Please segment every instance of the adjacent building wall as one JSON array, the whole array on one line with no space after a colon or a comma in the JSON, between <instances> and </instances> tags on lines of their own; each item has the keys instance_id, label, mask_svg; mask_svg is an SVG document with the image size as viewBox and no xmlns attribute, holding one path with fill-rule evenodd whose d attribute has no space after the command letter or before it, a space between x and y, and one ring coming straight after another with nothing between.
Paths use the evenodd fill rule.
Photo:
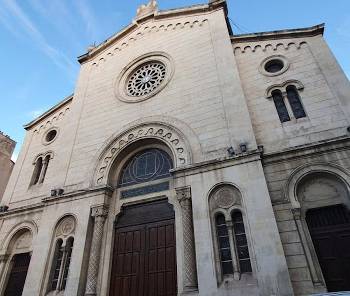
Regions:
<instances>
[{"instance_id":1,"label":"adjacent building wall","mask_svg":"<svg viewBox=\"0 0 350 296\"><path fill-rule=\"evenodd\" d=\"M12 170L14 166L14 162L11 159L16 143L7 136L0 132L0 202L2 198L5 191L6 186L10 177Z\"/></svg>"}]
</instances>

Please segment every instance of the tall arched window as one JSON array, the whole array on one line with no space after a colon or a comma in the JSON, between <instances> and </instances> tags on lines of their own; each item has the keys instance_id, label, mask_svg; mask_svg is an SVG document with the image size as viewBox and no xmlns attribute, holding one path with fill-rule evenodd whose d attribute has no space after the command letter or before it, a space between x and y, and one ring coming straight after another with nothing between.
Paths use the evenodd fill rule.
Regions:
<instances>
[{"instance_id":1,"label":"tall arched window","mask_svg":"<svg viewBox=\"0 0 350 296\"><path fill-rule=\"evenodd\" d=\"M280 120L283 123L288 121L295 120L306 117L306 113L303 106L298 90L304 88L300 82L295 82L295 85L290 83L286 83L275 89L271 91L271 88L268 92L272 91L270 97L272 97L274 103ZM295 86L298 85L298 88Z\"/></svg>"},{"instance_id":2,"label":"tall arched window","mask_svg":"<svg viewBox=\"0 0 350 296\"><path fill-rule=\"evenodd\" d=\"M294 85L291 85L286 88L287 93L287 97L293 113L296 119L306 117L306 114L303 107L301 102L300 97L296 88Z\"/></svg>"},{"instance_id":3,"label":"tall arched window","mask_svg":"<svg viewBox=\"0 0 350 296\"><path fill-rule=\"evenodd\" d=\"M210 195L209 204L211 213L211 217L213 225L213 233L215 233L215 241L214 243L216 259L216 264L218 276L218 281L221 282L224 277L230 276L237 280L241 280L243 273L245 279L252 279L252 270L249 246L246 234L244 222L241 210L242 210L242 198L238 189L232 186L227 185L221 186Z\"/></svg>"},{"instance_id":4,"label":"tall arched window","mask_svg":"<svg viewBox=\"0 0 350 296\"><path fill-rule=\"evenodd\" d=\"M136 196L151 193L158 192L169 189L169 181L165 180L170 177L170 171L173 167L173 163L171 157L163 150L156 148L150 148L142 151L134 155L124 166L121 172L118 182L118 187L123 189L121 192L121 197L124 198Z\"/></svg>"},{"instance_id":5,"label":"tall arched window","mask_svg":"<svg viewBox=\"0 0 350 296\"><path fill-rule=\"evenodd\" d=\"M277 90L276 90L272 92L272 94L273 100L279 117L281 122L285 122L290 121L290 117L286 106L284 100L283 96L281 91Z\"/></svg>"},{"instance_id":6,"label":"tall arched window","mask_svg":"<svg viewBox=\"0 0 350 296\"><path fill-rule=\"evenodd\" d=\"M40 157L36 160L34 169L32 178L31 185L35 185L38 184L43 165L43 161L42 157Z\"/></svg>"},{"instance_id":7,"label":"tall arched window","mask_svg":"<svg viewBox=\"0 0 350 296\"><path fill-rule=\"evenodd\" d=\"M32 179L30 185L34 185L43 183L46 175L49 164L49 163L52 158L53 157L51 152L49 152L36 158L36 160L34 164L34 169Z\"/></svg>"},{"instance_id":8,"label":"tall arched window","mask_svg":"<svg viewBox=\"0 0 350 296\"><path fill-rule=\"evenodd\" d=\"M74 243L75 221L73 217L70 216L63 219L59 224L55 232L55 241L51 265L51 271L48 279L47 292L57 291L57 293L65 290L69 274Z\"/></svg>"},{"instance_id":9,"label":"tall arched window","mask_svg":"<svg viewBox=\"0 0 350 296\"><path fill-rule=\"evenodd\" d=\"M236 246L238 256L240 271L241 273L252 272L252 269L250 259L248 244L246 236L244 223L243 220L242 213L238 210L236 210L232 212L233 229L234 233Z\"/></svg>"},{"instance_id":10,"label":"tall arched window","mask_svg":"<svg viewBox=\"0 0 350 296\"><path fill-rule=\"evenodd\" d=\"M224 215L220 213L216 217L216 228L218 243L219 250L220 254L220 258L222 269L222 271L223 275L232 274L233 274L233 268L231 252L230 239L229 234Z\"/></svg>"}]
</instances>

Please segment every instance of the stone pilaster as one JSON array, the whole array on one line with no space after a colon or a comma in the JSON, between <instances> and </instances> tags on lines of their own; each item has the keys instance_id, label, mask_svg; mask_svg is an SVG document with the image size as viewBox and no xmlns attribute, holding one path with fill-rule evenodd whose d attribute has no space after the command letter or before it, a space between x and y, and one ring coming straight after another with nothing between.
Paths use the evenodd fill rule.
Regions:
<instances>
[{"instance_id":1,"label":"stone pilaster","mask_svg":"<svg viewBox=\"0 0 350 296\"><path fill-rule=\"evenodd\" d=\"M308 239L304 230L302 219L301 210L300 208L295 208L291 210L294 218L301 241L303 247L309 268L312 280L315 285L318 286L322 285L321 275L320 275L315 266L312 255L309 245Z\"/></svg>"},{"instance_id":2,"label":"stone pilaster","mask_svg":"<svg viewBox=\"0 0 350 296\"><path fill-rule=\"evenodd\" d=\"M9 255L0 255L0 283L2 282L2 278L5 267L9 258Z\"/></svg>"},{"instance_id":3,"label":"stone pilaster","mask_svg":"<svg viewBox=\"0 0 350 296\"><path fill-rule=\"evenodd\" d=\"M190 187L184 187L180 188L177 188L176 191L177 198L181 206L182 212L183 233L184 253L184 290L196 290L198 286L197 279L196 257L195 252L195 247L194 234L193 223L192 206L191 191Z\"/></svg>"},{"instance_id":4,"label":"stone pilaster","mask_svg":"<svg viewBox=\"0 0 350 296\"><path fill-rule=\"evenodd\" d=\"M106 218L108 214L108 208L103 205L99 206L93 207L91 211L91 215L94 219L94 226L90 254L88 269L87 280L85 292L85 296L94 296L98 294L96 294L97 288L98 274L100 261L101 249L103 234L104 225Z\"/></svg>"}]
</instances>

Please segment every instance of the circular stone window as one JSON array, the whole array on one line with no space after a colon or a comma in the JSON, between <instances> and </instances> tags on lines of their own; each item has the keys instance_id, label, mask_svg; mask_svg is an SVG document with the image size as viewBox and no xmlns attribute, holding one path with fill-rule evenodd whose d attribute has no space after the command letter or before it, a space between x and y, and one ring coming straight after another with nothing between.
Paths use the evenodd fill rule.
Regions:
<instances>
[{"instance_id":1,"label":"circular stone window","mask_svg":"<svg viewBox=\"0 0 350 296\"><path fill-rule=\"evenodd\" d=\"M287 59L285 57L281 56L271 56L273 57L269 57L262 62L260 68L260 72L265 75L268 76L276 76L281 74L285 72L289 67L289 63Z\"/></svg>"},{"instance_id":2,"label":"circular stone window","mask_svg":"<svg viewBox=\"0 0 350 296\"><path fill-rule=\"evenodd\" d=\"M153 53L141 57L126 67L122 73L119 76L116 83L116 97L122 101L132 103L143 101L157 94L167 85L173 75L173 64L170 57L163 53Z\"/></svg>"},{"instance_id":3,"label":"circular stone window","mask_svg":"<svg viewBox=\"0 0 350 296\"><path fill-rule=\"evenodd\" d=\"M53 128L49 130L44 134L43 141L43 143L46 145L50 144L56 139L58 134L58 130L55 128Z\"/></svg>"}]
</instances>

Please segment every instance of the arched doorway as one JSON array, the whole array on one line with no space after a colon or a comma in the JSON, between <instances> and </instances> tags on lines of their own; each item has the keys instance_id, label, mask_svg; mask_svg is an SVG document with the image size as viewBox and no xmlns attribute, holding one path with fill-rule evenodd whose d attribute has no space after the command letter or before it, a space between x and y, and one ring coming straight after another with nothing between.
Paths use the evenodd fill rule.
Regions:
<instances>
[{"instance_id":1,"label":"arched doorway","mask_svg":"<svg viewBox=\"0 0 350 296\"><path fill-rule=\"evenodd\" d=\"M328 291L332 292L350 290L350 211L343 205L335 205L326 207L307 210L306 219L312 239L327 287Z\"/></svg>"},{"instance_id":2,"label":"arched doorway","mask_svg":"<svg viewBox=\"0 0 350 296\"><path fill-rule=\"evenodd\" d=\"M9 258L10 259L7 265L7 273L3 295L10 296L21 296L23 291L28 271L31 258L31 254L32 234L28 229L24 229L17 232L11 240L7 250Z\"/></svg>"},{"instance_id":3,"label":"arched doorway","mask_svg":"<svg viewBox=\"0 0 350 296\"><path fill-rule=\"evenodd\" d=\"M349 192L347 187L342 180L332 174L324 172L309 174L301 180L297 189L297 194L303 210L305 214L305 220L312 242L328 291L331 292L350 290L350 213L348 205L349 201Z\"/></svg>"},{"instance_id":4,"label":"arched doorway","mask_svg":"<svg viewBox=\"0 0 350 296\"><path fill-rule=\"evenodd\" d=\"M125 207L115 226L115 236L113 256L113 262L110 291L110 296L115 296L120 295L131 296L176 295L176 253L175 230L175 215L171 205L165 200L152 202Z\"/></svg>"},{"instance_id":5,"label":"arched doorway","mask_svg":"<svg viewBox=\"0 0 350 296\"><path fill-rule=\"evenodd\" d=\"M123 204L121 211L116 220L114 231L114 237L112 271L110 279L110 296L124 295L129 296L177 295L176 241L175 236L175 211L161 192L166 192L170 189L171 179L170 171L173 167L173 161L167 149L160 145L138 145L138 150L135 146L130 148L136 148L133 153L124 155L123 159L119 159L115 175L113 179L117 188L117 197ZM159 199L160 195L164 198Z\"/></svg>"}]
</instances>

